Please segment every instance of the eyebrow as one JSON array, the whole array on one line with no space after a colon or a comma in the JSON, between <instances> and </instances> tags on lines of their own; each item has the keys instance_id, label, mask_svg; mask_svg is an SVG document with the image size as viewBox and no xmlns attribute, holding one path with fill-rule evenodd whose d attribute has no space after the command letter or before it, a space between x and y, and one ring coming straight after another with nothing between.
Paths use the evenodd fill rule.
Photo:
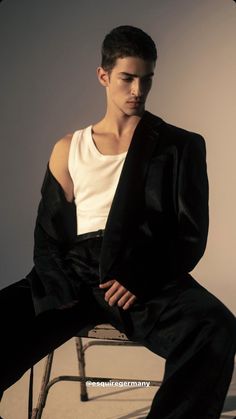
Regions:
<instances>
[{"instance_id":1,"label":"eyebrow","mask_svg":"<svg viewBox=\"0 0 236 419\"><path fill-rule=\"evenodd\" d=\"M120 72L117 74L122 75L128 76L131 77L140 77L136 74L134 74L126 72ZM149 77L154 76L154 72L152 72L146 75L141 77L141 78L145 78Z\"/></svg>"}]
</instances>

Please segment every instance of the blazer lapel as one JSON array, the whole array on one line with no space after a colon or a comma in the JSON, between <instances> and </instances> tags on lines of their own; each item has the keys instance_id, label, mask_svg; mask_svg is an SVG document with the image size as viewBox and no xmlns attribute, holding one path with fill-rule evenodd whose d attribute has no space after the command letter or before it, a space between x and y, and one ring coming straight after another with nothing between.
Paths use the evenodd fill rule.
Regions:
<instances>
[{"instance_id":1,"label":"blazer lapel","mask_svg":"<svg viewBox=\"0 0 236 419\"><path fill-rule=\"evenodd\" d=\"M146 111L135 129L124 164L108 217L103 238L100 261L100 279L102 283L106 280L106 276L114 264L119 261L122 249L129 237L135 229L140 218L143 206L144 194L145 178L148 168L150 159L153 153L154 149L158 144L159 128L163 121L159 118Z\"/></svg>"}]
</instances>

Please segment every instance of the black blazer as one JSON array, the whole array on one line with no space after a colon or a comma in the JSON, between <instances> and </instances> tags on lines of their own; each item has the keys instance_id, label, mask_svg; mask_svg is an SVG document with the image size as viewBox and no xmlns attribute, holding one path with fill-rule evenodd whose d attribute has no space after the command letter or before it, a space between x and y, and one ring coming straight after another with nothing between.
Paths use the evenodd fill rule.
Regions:
<instances>
[{"instance_id":1,"label":"black blazer","mask_svg":"<svg viewBox=\"0 0 236 419\"><path fill-rule=\"evenodd\" d=\"M144 302L158 294L159 290L168 282L179 278L193 269L203 255L206 246L208 230L208 185L205 141L200 135L181 129L167 123L146 110L135 130L120 177L106 224L100 259L100 281L104 282L108 279L115 278L138 297L140 301ZM34 266L28 277L31 283L34 302L37 313L66 304L76 298L73 288L73 272L65 263L64 256L76 237L77 226L75 204L67 202L62 188L48 168L41 188L42 197L39 206L35 230Z\"/></svg>"}]
</instances>

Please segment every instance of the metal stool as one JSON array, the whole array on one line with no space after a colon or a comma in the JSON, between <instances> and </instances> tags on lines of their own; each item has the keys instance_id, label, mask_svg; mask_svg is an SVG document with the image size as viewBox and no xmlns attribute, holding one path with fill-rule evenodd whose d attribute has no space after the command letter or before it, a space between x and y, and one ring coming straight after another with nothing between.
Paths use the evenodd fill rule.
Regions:
<instances>
[{"instance_id":1,"label":"metal stool","mask_svg":"<svg viewBox=\"0 0 236 419\"><path fill-rule=\"evenodd\" d=\"M120 382L128 381L131 382L141 381L136 379L135 379L86 376L85 367L85 352L89 347L97 345L110 346L143 346L140 344L129 340L125 334L120 332L109 324L103 324L97 326L89 331L87 335L83 335L83 337L94 338L96 339L83 344L82 339L79 335L75 337L78 362L79 375L74 376L72 375L59 376L50 380L51 369L53 360L54 352L49 353L46 359L44 371L39 395L37 405L36 407L32 409L33 381L33 369L31 369L29 393L28 419L41 419L42 413L45 406L49 389L56 383L60 381L79 381L81 390L80 395L81 401L89 401L86 384L86 381L103 382L107 382L111 380L116 380ZM160 386L162 381L155 381L147 380L150 381L150 386Z\"/></svg>"}]
</instances>

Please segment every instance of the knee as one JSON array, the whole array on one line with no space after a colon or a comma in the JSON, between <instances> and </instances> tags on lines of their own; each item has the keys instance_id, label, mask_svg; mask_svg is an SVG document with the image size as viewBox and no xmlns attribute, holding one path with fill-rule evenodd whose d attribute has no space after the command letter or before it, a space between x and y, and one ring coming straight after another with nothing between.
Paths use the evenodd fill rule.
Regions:
<instances>
[{"instance_id":1,"label":"knee","mask_svg":"<svg viewBox=\"0 0 236 419\"><path fill-rule=\"evenodd\" d=\"M207 321L210 326L211 334L213 342L217 342L217 346L223 349L227 347L235 352L236 348L236 319L232 312L222 303L218 299L211 305L209 307L207 314Z\"/></svg>"}]
</instances>

